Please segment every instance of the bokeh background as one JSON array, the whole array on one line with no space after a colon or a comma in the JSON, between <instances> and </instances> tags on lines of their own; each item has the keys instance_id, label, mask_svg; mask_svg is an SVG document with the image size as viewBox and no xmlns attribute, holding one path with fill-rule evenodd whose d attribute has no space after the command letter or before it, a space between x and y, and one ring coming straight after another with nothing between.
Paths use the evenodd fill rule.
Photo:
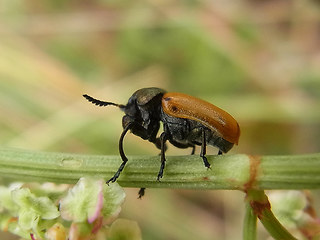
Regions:
<instances>
[{"instance_id":1,"label":"bokeh background","mask_svg":"<svg viewBox=\"0 0 320 240\"><path fill-rule=\"evenodd\" d=\"M281 0L261 1L248 0L230 1L190 0L183 1L159 0L118 1L114 0L75 1L53 0L39 1L0 0L0 145L35 150L117 155L122 113L114 108L97 108L83 99L82 94L87 93L99 99L125 103L134 91L143 87L157 86L167 90L187 93L209 101L231 113L239 121L241 128L240 144L229 153L268 154L296 154L320 152L320 1ZM240 239L244 207L244 193L231 191L205 191L149 189L143 200L137 200L137 189L127 189L127 197L121 216L138 222L144 239L229 239ZM149 143L129 134L125 142L126 154L158 154L158 150ZM189 150L180 150L170 146L167 154L189 154ZM267 234L262 229L259 237L266 239ZM216 149L209 147L208 154L216 154ZM0 239L10 239L9 235L0 235ZM318 199L318 193L313 191L314 199Z\"/></svg>"}]
</instances>

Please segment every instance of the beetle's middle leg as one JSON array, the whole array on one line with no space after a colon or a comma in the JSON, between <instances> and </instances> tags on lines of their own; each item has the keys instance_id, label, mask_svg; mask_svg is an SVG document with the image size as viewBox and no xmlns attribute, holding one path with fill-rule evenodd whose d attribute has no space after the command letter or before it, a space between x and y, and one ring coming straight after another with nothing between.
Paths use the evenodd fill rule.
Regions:
<instances>
[{"instance_id":1,"label":"beetle's middle leg","mask_svg":"<svg viewBox=\"0 0 320 240\"><path fill-rule=\"evenodd\" d=\"M157 134L159 130L160 124L157 124L155 127L148 140L154 144L157 148L161 150L161 141L160 137L157 137ZM165 152L167 149L167 147L165 143Z\"/></svg>"},{"instance_id":2,"label":"beetle's middle leg","mask_svg":"<svg viewBox=\"0 0 320 240\"><path fill-rule=\"evenodd\" d=\"M163 173L165 165L165 160L166 162L165 155L166 146L165 144L168 138L166 133L164 132L160 135L161 149L161 165L157 178L158 182L163 177Z\"/></svg>"},{"instance_id":3,"label":"beetle's middle leg","mask_svg":"<svg viewBox=\"0 0 320 240\"><path fill-rule=\"evenodd\" d=\"M202 128L202 142L200 154L200 157L202 157L205 167L210 168L210 164L207 159L205 155L206 155L206 137L205 130L206 129Z\"/></svg>"},{"instance_id":4,"label":"beetle's middle leg","mask_svg":"<svg viewBox=\"0 0 320 240\"><path fill-rule=\"evenodd\" d=\"M161 138L159 137L157 138L156 138L153 140L148 140L153 143L154 143L154 144L157 148L161 150ZM164 151L168 150L167 149L167 145L165 143L164 145Z\"/></svg>"}]
</instances>

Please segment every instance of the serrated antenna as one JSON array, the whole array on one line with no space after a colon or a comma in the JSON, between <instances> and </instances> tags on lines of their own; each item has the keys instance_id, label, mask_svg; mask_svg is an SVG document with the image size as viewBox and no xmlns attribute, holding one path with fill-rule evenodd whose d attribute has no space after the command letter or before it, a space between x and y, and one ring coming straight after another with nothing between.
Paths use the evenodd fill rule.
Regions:
<instances>
[{"instance_id":1,"label":"serrated antenna","mask_svg":"<svg viewBox=\"0 0 320 240\"><path fill-rule=\"evenodd\" d=\"M85 98L90 102L98 106L105 106L112 105L120 108L124 108L127 106L120 104L118 104L111 102L102 101L94 98L86 94L84 94L83 97Z\"/></svg>"}]
</instances>

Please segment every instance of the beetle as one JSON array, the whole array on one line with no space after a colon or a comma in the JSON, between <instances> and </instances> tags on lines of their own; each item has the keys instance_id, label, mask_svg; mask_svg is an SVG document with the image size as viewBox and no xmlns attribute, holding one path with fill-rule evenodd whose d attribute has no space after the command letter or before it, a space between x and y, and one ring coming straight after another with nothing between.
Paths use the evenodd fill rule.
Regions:
<instances>
[{"instance_id":1,"label":"beetle","mask_svg":"<svg viewBox=\"0 0 320 240\"><path fill-rule=\"evenodd\" d=\"M108 180L107 183L116 181L124 168L128 160L123 149L123 141L125 136L129 130L134 134L153 143L160 151L161 166L157 176L158 181L162 178L166 160L165 157L166 145L166 141L179 148L192 148L192 154L194 154L196 145L201 145L200 155L206 168L211 168L206 156L206 148L207 144L217 147L219 149L218 154L227 153L233 146L238 144L240 133L240 128L238 123L230 114L210 103L192 96L181 93L169 92L159 88L151 87L137 90L129 99L126 105L103 101L94 98L86 94L82 95L90 102L99 106L107 106L112 105L121 109L125 114L122 119L123 132L121 133L119 141L119 151L122 161L122 163L113 177ZM161 121L163 124L163 131L158 138L158 133Z\"/></svg>"}]
</instances>

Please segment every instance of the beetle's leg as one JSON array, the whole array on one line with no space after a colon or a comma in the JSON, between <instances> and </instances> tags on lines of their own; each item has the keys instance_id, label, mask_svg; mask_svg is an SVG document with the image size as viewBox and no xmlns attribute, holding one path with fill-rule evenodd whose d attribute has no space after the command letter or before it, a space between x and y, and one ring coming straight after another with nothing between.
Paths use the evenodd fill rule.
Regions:
<instances>
[{"instance_id":1,"label":"beetle's leg","mask_svg":"<svg viewBox=\"0 0 320 240\"><path fill-rule=\"evenodd\" d=\"M205 167L210 168L210 165L206 157L205 158L206 152L206 139L205 130L206 129L202 128L202 143L201 148L200 157L202 157Z\"/></svg>"},{"instance_id":2,"label":"beetle's leg","mask_svg":"<svg viewBox=\"0 0 320 240\"><path fill-rule=\"evenodd\" d=\"M218 155L222 155L223 153L219 148Z\"/></svg>"},{"instance_id":3,"label":"beetle's leg","mask_svg":"<svg viewBox=\"0 0 320 240\"><path fill-rule=\"evenodd\" d=\"M158 122L155 126L154 124L154 129L151 134L149 140L151 142L159 149L161 149L161 143L160 138L157 138L157 134L159 130L160 125Z\"/></svg>"},{"instance_id":4,"label":"beetle's leg","mask_svg":"<svg viewBox=\"0 0 320 240\"><path fill-rule=\"evenodd\" d=\"M157 148L161 150L161 141L160 136L158 139L157 137L154 141L150 141L154 143ZM167 144L164 144L164 151L168 150L167 149Z\"/></svg>"},{"instance_id":5,"label":"beetle's leg","mask_svg":"<svg viewBox=\"0 0 320 240\"><path fill-rule=\"evenodd\" d=\"M192 150L191 155L194 155L195 154L195 150L196 148L194 144L192 147Z\"/></svg>"},{"instance_id":6,"label":"beetle's leg","mask_svg":"<svg viewBox=\"0 0 320 240\"><path fill-rule=\"evenodd\" d=\"M163 177L163 173L165 165L165 161L166 161L165 157L165 153L166 147L165 143L167 140L167 136L165 132L164 132L160 135L161 147L161 165L157 178L158 182Z\"/></svg>"},{"instance_id":7,"label":"beetle's leg","mask_svg":"<svg viewBox=\"0 0 320 240\"><path fill-rule=\"evenodd\" d=\"M139 192L138 193L138 199L141 199L145 194L145 189L147 188L140 188Z\"/></svg>"},{"instance_id":8,"label":"beetle's leg","mask_svg":"<svg viewBox=\"0 0 320 240\"><path fill-rule=\"evenodd\" d=\"M120 175L120 174L125 166L128 160L124 152L123 147L123 141L124 137L128 131L132 126L132 124L128 124L123 131L120 137L119 142L119 151L121 158L123 162L122 163L113 177L109 179L106 183L109 184L109 182L115 182Z\"/></svg>"}]
</instances>

